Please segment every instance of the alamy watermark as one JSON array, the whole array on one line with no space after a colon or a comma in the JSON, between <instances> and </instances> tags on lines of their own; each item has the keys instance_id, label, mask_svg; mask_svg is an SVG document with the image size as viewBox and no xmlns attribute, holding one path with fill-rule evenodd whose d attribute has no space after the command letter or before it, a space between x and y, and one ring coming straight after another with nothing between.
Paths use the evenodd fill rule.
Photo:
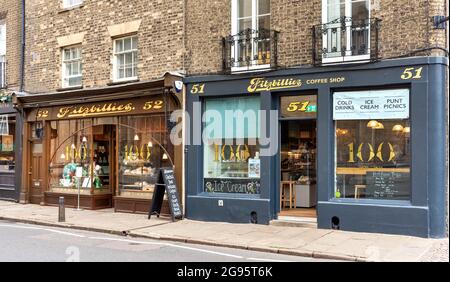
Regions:
<instances>
[{"instance_id":1,"label":"alamy watermark","mask_svg":"<svg viewBox=\"0 0 450 282\"><path fill-rule=\"evenodd\" d=\"M192 114L181 110L173 111L170 117L170 121L177 124L171 129L170 136L170 140L174 146L183 144L188 145L259 145L259 152L260 156L272 156L277 154L279 146L278 137L278 122L279 112L276 110L249 110L243 111L239 109L227 110L221 111L213 109L202 111L202 106L200 102L194 102Z\"/></svg>"}]
</instances>

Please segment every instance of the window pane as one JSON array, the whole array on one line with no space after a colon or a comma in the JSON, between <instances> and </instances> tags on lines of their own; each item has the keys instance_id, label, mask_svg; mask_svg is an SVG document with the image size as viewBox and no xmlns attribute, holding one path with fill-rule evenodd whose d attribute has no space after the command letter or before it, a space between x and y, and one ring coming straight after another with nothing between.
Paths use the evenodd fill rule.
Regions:
<instances>
[{"instance_id":1,"label":"window pane","mask_svg":"<svg viewBox=\"0 0 450 282\"><path fill-rule=\"evenodd\" d=\"M258 13L259 15L264 14L270 14L270 0L258 0Z\"/></svg>"},{"instance_id":2,"label":"window pane","mask_svg":"<svg viewBox=\"0 0 450 282\"><path fill-rule=\"evenodd\" d=\"M358 1L353 1L352 6L352 18L353 22L356 22L362 24L366 22L366 21L369 17L369 1L365 0L361 1L360 0Z\"/></svg>"},{"instance_id":3,"label":"window pane","mask_svg":"<svg viewBox=\"0 0 450 282\"><path fill-rule=\"evenodd\" d=\"M16 126L16 120L15 115L0 115L0 172L13 172L15 169L15 149L14 145L16 138L15 134ZM14 188L14 176L12 173L11 178L7 177L3 177L4 183L0 182L0 186L2 185L10 185Z\"/></svg>"},{"instance_id":4,"label":"window pane","mask_svg":"<svg viewBox=\"0 0 450 282\"><path fill-rule=\"evenodd\" d=\"M79 184L81 190L81 194L90 194L90 189L93 184L93 175L91 170L92 166L92 161L90 157L92 148L90 147L92 135L91 121L88 119L84 120L60 121L52 122L52 129L56 131L56 138L52 138L51 143L51 156L53 156L50 162L50 187L52 192L71 193L76 193ZM79 180L75 175L77 167L82 167L83 175Z\"/></svg>"},{"instance_id":5,"label":"window pane","mask_svg":"<svg viewBox=\"0 0 450 282\"><path fill-rule=\"evenodd\" d=\"M70 76L71 74L71 65L70 63L66 63L65 66L65 76Z\"/></svg>"},{"instance_id":6,"label":"window pane","mask_svg":"<svg viewBox=\"0 0 450 282\"><path fill-rule=\"evenodd\" d=\"M410 140L411 128L409 118L395 118L402 111L408 111L409 101L405 109L400 98L386 98L392 91L365 91L361 94L363 98L354 99L348 98L344 103L342 99L334 107L347 107L343 109L335 109L335 117L346 118L354 118L360 115L360 120L336 120L336 149L335 153L336 159L336 187L335 198L409 200L411 192L410 172L411 166L411 147ZM346 115L338 115L336 111L346 110ZM396 112L392 110L395 106L403 106ZM365 105L370 108L364 109L361 105ZM374 115L373 109L378 109ZM382 92L390 92L382 94Z\"/></svg>"},{"instance_id":7,"label":"window pane","mask_svg":"<svg viewBox=\"0 0 450 282\"><path fill-rule=\"evenodd\" d=\"M118 165L119 163L119 188L120 196L130 196L151 199L157 182L160 168L171 166L169 157L173 159L173 146L169 139L169 134L164 134L165 126L163 115L155 115L151 117L135 116L126 116L120 117L119 134ZM164 147L169 155L165 155Z\"/></svg>"},{"instance_id":8,"label":"window pane","mask_svg":"<svg viewBox=\"0 0 450 282\"><path fill-rule=\"evenodd\" d=\"M137 49L137 40L138 42L137 37L133 37L132 40L132 49Z\"/></svg>"},{"instance_id":9,"label":"window pane","mask_svg":"<svg viewBox=\"0 0 450 282\"><path fill-rule=\"evenodd\" d=\"M327 22L330 22L335 20L341 17L345 16L345 0L328 0L327 5Z\"/></svg>"},{"instance_id":10,"label":"window pane","mask_svg":"<svg viewBox=\"0 0 450 282\"><path fill-rule=\"evenodd\" d=\"M119 80L120 78L124 78L125 76L125 72L123 68L121 68L120 70L119 68L118 75Z\"/></svg>"},{"instance_id":11,"label":"window pane","mask_svg":"<svg viewBox=\"0 0 450 282\"><path fill-rule=\"evenodd\" d=\"M116 40L115 43L116 47L114 48L116 48L115 52L118 53L123 51L123 40Z\"/></svg>"},{"instance_id":12,"label":"window pane","mask_svg":"<svg viewBox=\"0 0 450 282\"><path fill-rule=\"evenodd\" d=\"M79 72L79 68L80 62L75 62L73 63L72 64L72 71L71 75L77 75L81 74Z\"/></svg>"},{"instance_id":13,"label":"window pane","mask_svg":"<svg viewBox=\"0 0 450 282\"><path fill-rule=\"evenodd\" d=\"M125 38L127 39L124 39L124 48L125 52L126 50L130 50L132 45L131 40L133 39L129 38Z\"/></svg>"},{"instance_id":14,"label":"window pane","mask_svg":"<svg viewBox=\"0 0 450 282\"><path fill-rule=\"evenodd\" d=\"M122 68L125 64L125 56L124 54L121 54L117 55L117 63L118 68Z\"/></svg>"},{"instance_id":15,"label":"window pane","mask_svg":"<svg viewBox=\"0 0 450 282\"><path fill-rule=\"evenodd\" d=\"M69 78L69 86L74 86L81 85L81 77L79 76L77 77L75 77Z\"/></svg>"},{"instance_id":16,"label":"window pane","mask_svg":"<svg viewBox=\"0 0 450 282\"><path fill-rule=\"evenodd\" d=\"M209 142L204 147L204 191L211 193L230 193L253 194L260 194L260 170L259 147L259 117L260 101L259 97L251 97L247 98L240 98L210 99L205 102L205 114L204 133ZM240 112L240 118L235 117L235 114L239 115Z\"/></svg>"},{"instance_id":17,"label":"window pane","mask_svg":"<svg viewBox=\"0 0 450 282\"><path fill-rule=\"evenodd\" d=\"M238 5L238 17L251 17L252 15L252 0L238 0L239 4Z\"/></svg>"},{"instance_id":18,"label":"window pane","mask_svg":"<svg viewBox=\"0 0 450 282\"><path fill-rule=\"evenodd\" d=\"M64 60L70 60L71 56L70 55L70 49L64 49Z\"/></svg>"},{"instance_id":19,"label":"window pane","mask_svg":"<svg viewBox=\"0 0 450 282\"><path fill-rule=\"evenodd\" d=\"M263 29L270 30L270 16L262 16L258 18L258 27L260 30Z\"/></svg>"},{"instance_id":20,"label":"window pane","mask_svg":"<svg viewBox=\"0 0 450 282\"><path fill-rule=\"evenodd\" d=\"M133 71L131 67L130 68L126 68L125 71L125 77L132 77L133 75Z\"/></svg>"},{"instance_id":21,"label":"window pane","mask_svg":"<svg viewBox=\"0 0 450 282\"><path fill-rule=\"evenodd\" d=\"M252 29L252 22L251 18L249 19L242 19L238 20L238 31L242 31L248 29Z\"/></svg>"}]
</instances>

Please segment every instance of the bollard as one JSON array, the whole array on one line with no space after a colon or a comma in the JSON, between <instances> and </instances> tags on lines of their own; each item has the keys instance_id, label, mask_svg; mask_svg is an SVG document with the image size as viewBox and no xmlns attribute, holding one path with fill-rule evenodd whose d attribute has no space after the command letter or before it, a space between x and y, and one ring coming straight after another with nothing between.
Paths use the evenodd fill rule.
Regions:
<instances>
[{"instance_id":1,"label":"bollard","mask_svg":"<svg viewBox=\"0 0 450 282\"><path fill-rule=\"evenodd\" d=\"M64 197L59 197L59 207L58 222L65 222L65 212Z\"/></svg>"}]
</instances>

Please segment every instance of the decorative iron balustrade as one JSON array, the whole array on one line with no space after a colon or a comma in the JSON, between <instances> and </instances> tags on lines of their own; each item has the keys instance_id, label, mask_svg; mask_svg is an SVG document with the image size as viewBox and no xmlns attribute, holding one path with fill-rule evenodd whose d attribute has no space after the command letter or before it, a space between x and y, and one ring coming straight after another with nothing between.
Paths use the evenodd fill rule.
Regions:
<instances>
[{"instance_id":1,"label":"decorative iron balustrade","mask_svg":"<svg viewBox=\"0 0 450 282\"><path fill-rule=\"evenodd\" d=\"M378 60L379 50L379 33L381 20L376 18L361 20L356 20L346 17L341 17L331 22L314 26L312 29L312 52L314 65L321 65L331 63L365 61L374 61Z\"/></svg>"},{"instance_id":2,"label":"decorative iron balustrade","mask_svg":"<svg viewBox=\"0 0 450 282\"><path fill-rule=\"evenodd\" d=\"M252 70L277 68L278 64L278 31L263 29L256 30L250 29L246 29L235 35L231 35L222 39L223 51L223 70L226 72L235 72Z\"/></svg>"},{"instance_id":3,"label":"decorative iron balustrade","mask_svg":"<svg viewBox=\"0 0 450 282\"><path fill-rule=\"evenodd\" d=\"M2 58L0 56L0 89L5 88L6 88L6 62L2 62Z\"/></svg>"}]
</instances>

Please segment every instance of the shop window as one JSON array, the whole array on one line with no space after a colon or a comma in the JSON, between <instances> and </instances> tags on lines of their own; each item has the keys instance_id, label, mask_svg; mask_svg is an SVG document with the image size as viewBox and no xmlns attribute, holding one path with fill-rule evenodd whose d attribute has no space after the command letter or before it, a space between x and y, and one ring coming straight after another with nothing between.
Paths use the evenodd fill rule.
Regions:
<instances>
[{"instance_id":1,"label":"shop window","mask_svg":"<svg viewBox=\"0 0 450 282\"><path fill-rule=\"evenodd\" d=\"M51 127L53 132L50 144L51 151L50 174L50 179L49 184L52 192L69 193L76 193L79 187L82 194L91 194L91 187L99 189L95 192L101 192L101 188L108 188L101 185L100 177L102 169L99 165L92 160L93 138L92 122L89 118L84 120L75 120L51 121ZM82 170L82 177L77 177L76 173L78 168Z\"/></svg>"},{"instance_id":2,"label":"shop window","mask_svg":"<svg viewBox=\"0 0 450 282\"><path fill-rule=\"evenodd\" d=\"M410 139L411 129L409 115L409 90L405 89L395 90L339 92L334 94L334 116L336 128L336 181L335 198L410 200L410 178L411 158Z\"/></svg>"},{"instance_id":3,"label":"shop window","mask_svg":"<svg viewBox=\"0 0 450 282\"><path fill-rule=\"evenodd\" d=\"M114 194L118 196L151 199L157 182L160 168L173 166L174 147L170 141L170 137L166 130L167 118L163 115L153 115L151 116L124 116L120 117L54 121L51 122L51 133L50 150L51 154L50 173L50 188L51 192L68 193L77 193L79 187L82 194ZM76 175L77 169L82 171L81 178Z\"/></svg>"},{"instance_id":4,"label":"shop window","mask_svg":"<svg viewBox=\"0 0 450 282\"><path fill-rule=\"evenodd\" d=\"M119 195L125 197L134 197L151 199L159 174L159 169L165 167L172 167L173 150L173 146L169 139L169 135L166 130L166 120L163 115L145 116L128 116L119 118L119 130L118 134L119 138Z\"/></svg>"},{"instance_id":5,"label":"shop window","mask_svg":"<svg viewBox=\"0 0 450 282\"><path fill-rule=\"evenodd\" d=\"M203 129L204 147L204 191L210 193L230 193L253 194L260 194L260 161L259 152L260 120L259 115L260 105L260 101L259 97L247 97L245 98L235 98L211 99L205 100L205 108Z\"/></svg>"},{"instance_id":6,"label":"shop window","mask_svg":"<svg viewBox=\"0 0 450 282\"><path fill-rule=\"evenodd\" d=\"M137 64L138 60L137 53L137 36L115 39L114 42L114 56L113 75L115 81L137 79L138 76L137 71Z\"/></svg>"},{"instance_id":7,"label":"shop window","mask_svg":"<svg viewBox=\"0 0 450 282\"><path fill-rule=\"evenodd\" d=\"M68 48L64 48L62 51L63 55L62 69L62 73L63 87L73 87L82 85L82 64L81 51L81 47L72 47Z\"/></svg>"},{"instance_id":8,"label":"shop window","mask_svg":"<svg viewBox=\"0 0 450 282\"><path fill-rule=\"evenodd\" d=\"M15 130L16 120L14 115L1 115L0 118L0 172L14 172L15 168L15 150L14 146L15 138Z\"/></svg>"},{"instance_id":9,"label":"shop window","mask_svg":"<svg viewBox=\"0 0 450 282\"><path fill-rule=\"evenodd\" d=\"M83 2L83 0L63 0L63 8L70 8L78 6L82 4Z\"/></svg>"},{"instance_id":10,"label":"shop window","mask_svg":"<svg viewBox=\"0 0 450 282\"><path fill-rule=\"evenodd\" d=\"M44 131L42 122L35 122L31 124L31 138L34 139L41 139L43 136Z\"/></svg>"}]
</instances>

